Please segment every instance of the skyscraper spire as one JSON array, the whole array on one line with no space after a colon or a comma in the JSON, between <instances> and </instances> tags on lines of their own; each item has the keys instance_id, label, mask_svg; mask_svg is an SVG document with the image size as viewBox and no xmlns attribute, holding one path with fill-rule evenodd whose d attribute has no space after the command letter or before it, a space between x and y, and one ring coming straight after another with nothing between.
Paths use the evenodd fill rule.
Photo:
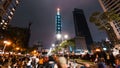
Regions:
<instances>
[{"instance_id":1,"label":"skyscraper spire","mask_svg":"<svg viewBox=\"0 0 120 68\"><path fill-rule=\"evenodd\" d=\"M57 8L57 15L60 15L60 10L61 9Z\"/></svg>"}]
</instances>

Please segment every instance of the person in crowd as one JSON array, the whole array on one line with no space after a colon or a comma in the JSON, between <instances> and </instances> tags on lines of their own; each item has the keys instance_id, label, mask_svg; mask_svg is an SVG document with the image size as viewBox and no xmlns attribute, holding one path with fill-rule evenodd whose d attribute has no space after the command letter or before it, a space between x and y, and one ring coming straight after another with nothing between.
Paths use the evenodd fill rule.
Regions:
<instances>
[{"instance_id":1,"label":"person in crowd","mask_svg":"<svg viewBox=\"0 0 120 68\"><path fill-rule=\"evenodd\" d=\"M68 68L72 68L72 63L68 63Z\"/></svg>"},{"instance_id":2,"label":"person in crowd","mask_svg":"<svg viewBox=\"0 0 120 68\"><path fill-rule=\"evenodd\" d=\"M106 59L105 57L106 61L106 63L109 67L110 63L110 54L108 50L106 53Z\"/></svg>"},{"instance_id":3,"label":"person in crowd","mask_svg":"<svg viewBox=\"0 0 120 68\"><path fill-rule=\"evenodd\" d=\"M110 53L110 66L114 68L115 68L115 57L111 51Z\"/></svg>"},{"instance_id":4,"label":"person in crowd","mask_svg":"<svg viewBox=\"0 0 120 68\"><path fill-rule=\"evenodd\" d=\"M42 56L40 56L38 66L38 68L43 68L43 65L44 61Z\"/></svg>"},{"instance_id":5,"label":"person in crowd","mask_svg":"<svg viewBox=\"0 0 120 68\"><path fill-rule=\"evenodd\" d=\"M29 58L27 60L27 68L32 68L32 63L31 65L32 60L33 59Z\"/></svg>"},{"instance_id":6,"label":"person in crowd","mask_svg":"<svg viewBox=\"0 0 120 68\"><path fill-rule=\"evenodd\" d=\"M118 54L117 56L116 54L115 60L115 64L116 64L115 68L120 68L120 54Z\"/></svg>"},{"instance_id":7,"label":"person in crowd","mask_svg":"<svg viewBox=\"0 0 120 68\"><path fill-rule=\"evenodd\" d=\"M50 55L52 56L49 56L49 59L48 64L49 62L48 67L53 68L54 68L55 62L56 64L54 55Z\"/></svg>"},{"instance_id":8,"label":"person in crowd","mask_svg":"<svg viewBox=\"0 0 120 68\"><path fill-rule=\"evenodd\" d=\"M43 60L44 62L43 61L44 68L47 68L48 64L48 60L49 60L48 56L44 56Z\"/></svg>"},{"instance_id":9,"label":"person in crowd","mask_svg":"<svg viewBox=\"0 0 120 68\"><path fill-rule=\"evenodd\" d=\"M58 59L57 66L58 64L58 68L67 68L67 61L65 57L59 57Z\"/></svg>"},{"instance_id":10,"label":"person in crowd","mask_svg":"<svg viewBox=\"0 0 120 68\"><path fill-rule=\"evenodd\" d=\"M35 68L39 67L38 66L39 61L39 57L37 56L36 55L35 62Z\"/></svg>"},{"instance_id":11,"label":"person in crowd","mask_svg":"<svg viewBox=\"0 0 120 68\"><path fill-rule=\"evenodd\" d=\"M97 53L95 56L95 58L94 63L98 63L99 57Z\"/></svg>"},{"instance_id":12,"label":"person in crowd","mask_svg":"<svg viewBox=\"0 0 120 68\"><path fill-rule=\"evenodd\" d=\"M98 65L97 63L98 67L99 68L106 68L107 66L105 64L105 59L104 58L100 58L98 61Z\"/></svg>"}]
</instances>

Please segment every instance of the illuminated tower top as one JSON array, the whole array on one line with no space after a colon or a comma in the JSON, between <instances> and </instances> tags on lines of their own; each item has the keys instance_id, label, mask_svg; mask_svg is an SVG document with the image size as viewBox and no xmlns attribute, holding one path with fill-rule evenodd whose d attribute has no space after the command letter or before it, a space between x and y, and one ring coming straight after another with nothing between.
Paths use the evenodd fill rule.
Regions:
<instances>
[{"instance_id":1,"label":"illuminated tower top","mask_svg":"<svg viewBox=\"0 0 120 68\"><path fill-rule=\"evenodd\" d=\"M60 15L60 10L61 9L57 8L57 15Z\"/></svg>"},{"instance_id":2,"label":"illuminated tower top","mask_svg":"<svg viewBox=\"0 0 120 68\"><path fill-rule=\"evenodd\" d=\"M57 11L56 20L56 34L61 34L61 30L62 26L61 21L60 9L58 8L57 7Z\"/></svg>"}]
</instances>

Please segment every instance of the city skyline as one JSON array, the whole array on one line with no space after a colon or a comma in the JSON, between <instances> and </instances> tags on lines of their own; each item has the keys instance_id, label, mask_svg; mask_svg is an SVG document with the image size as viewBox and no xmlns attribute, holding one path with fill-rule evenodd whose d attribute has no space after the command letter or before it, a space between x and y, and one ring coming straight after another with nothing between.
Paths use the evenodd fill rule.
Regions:
<instances>
[{"instance_id":1,"label":"city skyline","mask_svg":"<svg viewBox=\"0 0 120 68\"><path fill-rule=\"evenodd\" d=\"M93 40L96 41L100 41L101 39L105 39L106 36L104 32L102 31L98 31L98 30L95 26L95 25L89 22L89 17L91 14L92 13L96 11L102 11L102 7L101 9L99 2L96 0L86 1L88 0L70 0L72 1L67 0L63 2L63 0L58 1L54 0L49 1L47 0L39 0L41 1L37 0L36 1L30 0L25 0L21 2L20 3L20 7L19 5L16 11L12 21L9 23L15 26L23 27L27 27L29 22L32 22L31 29L30 45L34 44L38 42L42 42L43 45L45 45L45 47L51 47L51 44L54 43L55 37L55 21L56 9L59 8L61 9L62 21L62 25L63 23L62 28L63 26L62 30L63 34L68 34L70 38L76 37L75 36L75 34L74 25L72 12L74 9L75 8L83 9L84 13L85 11L85 16L90 29L90 31L92 35Z\"/></svg>"}]
</instances>

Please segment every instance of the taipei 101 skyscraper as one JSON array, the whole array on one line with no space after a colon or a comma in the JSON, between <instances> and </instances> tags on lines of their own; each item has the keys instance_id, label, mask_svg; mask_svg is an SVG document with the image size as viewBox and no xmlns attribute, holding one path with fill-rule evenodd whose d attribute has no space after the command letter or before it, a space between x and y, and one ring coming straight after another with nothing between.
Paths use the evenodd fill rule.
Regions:
<instances>
[{"instance_id":1,"label":"taipei 101 skyscraper","mask_svg":"<svg viewBox=\"0 0 120 68\"><path fill-rule=\"evenodd\" d=\"M60 40L62 35L61 36L62 26L61 19L60 10L61 9L57 8L56 20L55 24L56 30L56 39L59 40Z\"/></svg>"}]
</instances>

